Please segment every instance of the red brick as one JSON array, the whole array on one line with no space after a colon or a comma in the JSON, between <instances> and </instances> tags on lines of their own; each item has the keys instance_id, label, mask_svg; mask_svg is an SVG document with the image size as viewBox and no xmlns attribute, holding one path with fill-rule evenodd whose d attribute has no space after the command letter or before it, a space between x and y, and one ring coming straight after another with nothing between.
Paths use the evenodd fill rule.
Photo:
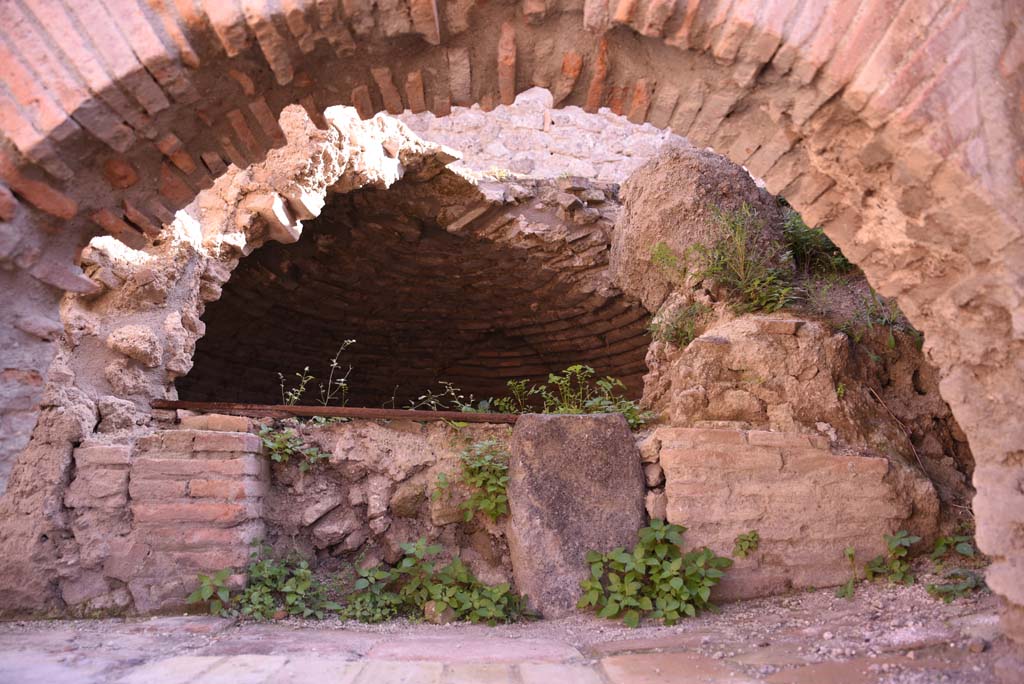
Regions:
<instances>
[{"instance_id":1,"label":"red brick","mask_svg":"<svg viewBox=\"0 0 1024 684\"><path fill-rule=\"evenodd\" d=\"M189 459L136 457L131 465L132 477L179 479L189 479L211 477L227 477L264 476L269 472L268 460L254 455L219 460L213 459Z\"/></svg>"},{"instance_id":2,"label":"red brick","mask_svg":"<svg viewBox=\"0 0 1024 684\"><path fill-rule=\"evenodd\" d=\"M149 243L141 233L107 208L95 212L90 216L91 220L109 234L115 237L126 245L134 249L142 249Z\"/></svg>"},{"instance_id":3,"label":"red brick","mask_svg":"<svg viewBox=\"0 0 1024 684\"><path fill-rule=\"evenodd\" d=\"M433 107L431 111L434 115L439 117L448 116L451 112L452 100L447 94L436 94L433 100Z\"/></svg>"},{"instance_id":4,"label":"red brick","mask_svg":"<svg viewBox=\"0 0 1024 684\"><path fill-rule=\"evenodd\" d=\"M561 69L552 91L553 101L556 106L569 96L574 88L582 69L583 63L583 57L574 51L564 53Z\"/></svg>"},{"instance_id":5,"label":"red brick","mask_svg":"<svg viewBox=\"0 0 1024 684\"><path fill-rule=\"evenodd\" d=\"M161 166L159 186L159 191L160 195L167 199L177 208L184 206L192 200L195 194L191 187L180 177L170 164L164 163Z\"/></svg>"},{"instance_id":6,"label":"red brick","mask_svg":"<svg viewBox=\"0 0 1024 684\"><path fill-rule=\"evenodd\" d=\"M310 37L311 31L309 24L306 20L305 13L307 5L303 0L282 0L282 9L284 13L285 22L288 26L291 33L295 37L300 48L304 52L310 52L313 48L313 42Z\"/></svg>"},{"instance_id":7,"label":"red brick","mask_svg":"<svg viewBox=\"0 0 1024 684\"><path fill-rule=\"evenodd\" d=\"M665 24L671 16L674 11L676 4L676 0L651 0L648 6L640 31L643 35L654 37L660 37L663 33Z\"/></svg>"},{"instance_id":8,"label":"red brick","mask_svg":"<svg viewBox=\"0 0 1024 684\"><path fill-rule=\"evenodd\" d=\"M103 162L102 169L103 174L112 187L120 189L125 189L137 184L139 177L134 165L124 157L117 156L109 158Z\"/></svg>"},{"instance_id":9,"label":"red brick","mask_svg":"<svg viewBox=\"0 0 1024 684\"><path fill-rule=\"evenodd\" d=\"M78 23L89 37L94 48L103 58L108 65L113 65L112 77L136 99L149 114L153 115L169 107L170 103L163 91L136 57L135 52L118 29L116 24L104 6L97 1L81 0L74 3L69 3L68 8L78 17ZM39 0L43 5L50 6L51 0ZM60 44L62 38L55 36Z\"/></svg>"},{"instance_id":10,"label":"red brick","mask_svg":"<svg viewBox=\"0 0 1024 684\"><path fill-rule=\"evenodd\" d=\"M410 13L413 26L417 32L421 34L427 42L433 45L439 45L441 41L440 35L438 9L436 0L410 0Z\"/></svg>"},{"instance_id":11,"label":"red brick","mask_svg":"<svg viewBox=\"0 0 1024 684\"><path fill-rule=\"evenodd\" d=\"M417 70L407 74L405 88L407 100L409 104L409 109L414 113L420 113L427 110L422 72Z\"/></svg>"},{"instance_id":12,"label":"red brick","mask_svg":"<svg viewBox=\"0 0 1024 684\"><path fill-rule=\"evenodd\" d=\"M234 57L238 55L248 47L249 39L245 20L236 2L225 2L221 0L200 0L202 7L209 19L211 25L229 57Z\"/></svg>"},{"instance_id":13,"label":"red brick","mask_svg":"<svg viewBox=\"0 0 1024 684\"><path fill-rule=\"evenodd\" d=\"M470 106L473 102L471 76L472 72L469 52L468 48L449 48L446 53L447 57L450 98L451 103L460 106Z\"/></svg>"},{"instance_id":14,"label":"red brick","mask_svg":"<svg viewBox=\"0 0 1024 684\"><path fill-rule=\"evenodd\" d=\"M279 146L286 144L286 138L283 131L280 127L277 119L270 108L265 99L261 97L250 102L248 106L255 119L269 139Z\"/></svg>"},{"instance_id":15,"label":"red brick","mask_svg":"<svg viewBox=\"0 0 1024 684\"><path fill-rule=\"evenodd\" d=\"M621 115L625 114L625 106L627 90L626 86L613 86L610 92L608 106L611 111L617 115Z\"/></svg>"},{"instance_id":16,"label":"red brick","mask_svg":"<svg viewBox=\"0 0 1024 684\"><path fill-rule=\"evenodd\" d=\"M129 494L136 503L155 500L174 500L186 498L188 493L186 480L147 479L133 475L129 484Z\"/></svg>"},{"instance_id":17,"label":"red brick","mask_svg":"<svg viewBox=\"0 0 1024 684\"><path fill-rule=\"evenodd\" d=\"M228 112L227 117L232 128L239 140L247 149L250 154L258 157L261 151L261 147L249 127L244 115L241 110L236 109Z\"/></svg>"},{"instance_id":18,"label":"red brick","mask_svg":"<svg viewBox=\"0 0 1024 684\"><path fill-rule=\"evenodd\" d=\"M99 468L84 468L77 470L75 478L68 487L64 499L65 505L72 508L121 506L125 504L129 474L127 470L121 469L97 467Z\"/></svg>"},{"instance_id":19,"label":"red brick","mask_svg":"<svg viewBox=\"0 0 1024 684\"><path fill-rule=\"evenodd\" d=\"M167 133L158 140L156 144L159 150L173 162L180 170L186 174L191 174L196 168L195 162L188 153L180 139L172 133Z\"/></svg>"},{"instance_id":20,"label":"red brick","mask_svg":"<svg viewBox=\"0 0 1024 684\"><path fill-rule=\"evenodd\" d=\"M637 0L618 0L613 18L613 22L627 25L631 24L633 13L637 4Z\"/></svg>"},{"instance_id":21,"label":"red brick","mask_svg":"<svg viewBox=\"0 0 1024 684\"><path fill-rule=\"evenodd\" d=\"M196 430L194 434L194 452L239 452L258 453L263 445L258 435L242 432L201 431Z\"/></svg>"},{"instance_id":22,"label":"red brick","mask_svg":"<svg viewBox=\"0 0 1024 684\"><path fill-rule=\"evenodd\" d=\"M375 113L369 92L369 88L365 85L360 85L353 88L351 95L353 105L356 109L361 119L370 119Z\"/></svg>"},{"instance_id":23,"label":"red brick","mask_svg":"<svg viewBox=\"0 0 1024 684\"><path fill-rule=\"evenodd\" d=\"M126 219L135 226L139 228L146 236L153 238L158 237L161 231L160 226L155 223L144 213L126 199L122 203Z\"/></svg>"},{"instance_id":24,"label":"red brick","mask_svg":"<svg viewBox=\"0 0 1024 684\"><path fill-rule=\"evenodd\" d=\"M547 0L524 0L523 5L523 13L526 18L528 23L533 24L537 24L541 22L547 13Z\"/></svg>"},{"instance_id":25,"label":"red brick","mask_svg":"<svg viewBox=\"0 0 1024 684\"><path fill-rule=\"evenodd\" d=\"M247 417L221 414L201 414L203 415L185 416L181 418L180 425L181 429L243 433L250 432L252 428L252 421Z\"/></svg>"},{"instance_id":26,"label":"red brick","mask_svg":"<svg viewBox=\"0 0 1024 684\"><path fill-rule=\"evenodd\" d=\"M502 26L498 47L498 63L497 67L500 98L502 104L509 105L513 104L516 94L516 71L517 55L515 31L511 23L505 22Z\"/></svg>"},{"instance_id":27,"label":"red brick","mask_svg":"<svg viewBox=\"0 0 1024 684\"><path fill-rule=\"evenodd\" d=\"M178 21L170 5L171 0L146 0L147 3L159 17L164 30L178 49L182 63L193 69L198 69L201 63L199 58L178 24Z\"/></svg>"},{"instance_id":28,"label":"red brick","mask_svg":"<svg viewBox=\"0 0 1024 684\"><path fill-rule=\"evenodd\" d=\"M691 38L695 21L700 8L700 0L686 0L685 10L682 21L674 34L665 41L668 44L683 49L691 48Z\"/></svg>"},{"instance_id":29,"label":"red brick","mask_svg":"<svg viewBox=\"0 0 1024 684\"><path fill-rule=\"evenodd\" d=\"M231 526L259 516L255 507L249 504L223 503L188 501L169 503L145 503L133 502L132 510L136 524L195 522L216 526Z\"/></svg>"},{"instance_id":30,"label":"red brick","mask_svg":"<svg viewBox=\"0 0 1024 684\"><path fill-rule=\"evenodd\" d=\"M275 76L278 85L286 85L292 81L294 76L294 69L288 54L287 43L275 27L266 0L242 0L241 5L246 21L255 35L261 50Z\"/></svg>"},{"instance_id":31,"label":"red brick","mask_svg":"<svg viewBox=\"0 0 1024 684\"><path fill-rule=\"evenodd\" d=\"M632 123L641 124L646 121L647 113L650 108L654 85L650 79L642 78L637 81L634 87L627 117Z\"/></svg>"},{"instance_id":32,"label":"red brick","mask_svg":"<svg viewBox=\"0 0 1024 684\"><path fill-rule=\"evenodd\" d=\"M193 498L205 498L235 500L240 500L252 497L261 497L266 493L267 487L266 483L255 480L194 479L188 482L188 495Z\"/></svg>"},{"instance_id":33,"label":"red brick","mask_svg":"<svg viewBox=\"0 0 1024 684\"><path fill-rule=\"evenodd\" d=\"M147 536L154 548L163 549L183 549L213 547L217 548L228 546L249 548L252 541L262 538L265 530L261 523L248 523L228 528L190 527L180 525L168 526L146 526Z\"/></svg>"},{"instance_id":34,"label":"red brick","mask_svg":"<svg viewBox=\"0 0 1024 684\"><path fill-rule=\"evenodd\" d=\"M77 467L118 466L128 466L131 461L131 448L127 446L115 445L108 446L86 446L75 449L74 456Z\"/></svg>"},{"instance_id":35,"label":"red brick","mask_svg":"<svg viewBox=\"0 0 1024 684\"><path fill-rule=\"evenodd\" d=\"M198 95L177 59L177 55L168 51L138 4L137 0L104 0L108 10L135 54L160 85L179 102L190 103L198 99Z\"/></svg>"},{"instance_id":36,"label":"red brick","mask_svg":"<svg viewBox=\"0 0 1024 684\"><path fill-rule=\"evenodd\" d=\"M201 152L200 157L206 167L214 176L218 176L224 173L227 169L227 167L220 155L213 151Z\"/></svg>"},{"instance_id":37,"label":"red brick","mask_svg":"<svg viewBox=\"0 0 1024 684\"><path fill-rule=\"evenodd\" d=\"M376 68L371 68L371 74L381 93L385 109L392 114L400 114L405 110L399 93L393 82L391 71L386 67L378 67Z\"/></svg>"},{"instance_id":38,"label":"red brick","mask_svg":"<svg viewBox=\"0 0 1024 684\"><path fill-rule=\"evenodd\" d=\"M25 111L29 113L39 129L45 133L54 132L60 139L64 139L79 129L77 124L51 98L46 86L34 77L18 57L8 49L5 43L0 40L0 63L4 63L4 68L0 75L12 95Z\"/></svg>"},{"instance_id":39,"label":"red brick","mask_svg":"<svg viewBox=\"0 0 1024 684\"><path fill-rule=\"evenodd\" d=\"M38 209L55 217L69 220L75 216L78 206L75 201L50 186L45 182L33 180L23 175L16 167L12 160L0 151L0 178L16 193L23 199Z\"/></svg>"},{"instance_id":40,"label":"red brick","mask_svg":"<svg viewBox=\"0 0 1024 684\"><path fill-rule=\"evenodd\" d=\"M247 564L253 550L246 544L232 547L227 546L214 549L191 551L168 551L154 552L154 560L158 563L162 561L168 563L178 571L193 577L198 573L212 573L227 567L240 568Z\"/></svg>"},{"instance_id":41,"label":"red brick","mask_svg":"<svg viewBox=\"0 0 1024 684\"><path fill-rule=\"evenodd\" d=\"M227 75L236 81L242 89L244 95L248 97L254 96L256 93L256 87L251 77L244 72L234 68L227 69Z\"/></svg>"},{"instance_id":42,"label":"red brick","mask_svg":"<svg viewBox=\"0 0 1024 684\"><path fill-rule=\"evenodd\" d=\"M584 106L584 110L591 113L596 112L602 103L605 85L605 81L608 73L608 48L607 39L602 37L600 42L596 59Z\"/></svg>"}]
</instances>

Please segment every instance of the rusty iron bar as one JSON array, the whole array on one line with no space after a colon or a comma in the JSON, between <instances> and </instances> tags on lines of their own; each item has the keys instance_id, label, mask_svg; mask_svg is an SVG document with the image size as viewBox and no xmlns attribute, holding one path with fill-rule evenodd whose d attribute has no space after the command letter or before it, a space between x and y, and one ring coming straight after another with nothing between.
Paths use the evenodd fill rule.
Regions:
<instances>
[{"instance_id":1,"label":"rusty iron bar","mask_svg":"<svg viewBox=\"0 0 1024 684\"><path fill-rule=\"evenodd\" d=\"M482 423L495 423L514 424L519 416L515 414L462 412L452 411L434 411L395 409L346 407L250 404L226 402L207 402L164 400L153 400L150 406L155 409L177 409L201 412L234 414L260 417L275 416L305 416L338 417L372 419L401 419L417 421L448 421Z\"/></svg>"}]
</instances>

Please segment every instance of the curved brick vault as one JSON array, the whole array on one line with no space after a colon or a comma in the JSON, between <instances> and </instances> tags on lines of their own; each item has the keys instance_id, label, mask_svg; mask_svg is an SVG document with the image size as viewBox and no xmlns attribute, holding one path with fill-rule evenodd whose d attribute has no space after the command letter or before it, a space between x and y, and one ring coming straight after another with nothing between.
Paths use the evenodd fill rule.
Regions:
<instances>
[{"instance_id":1,"label":"curved brick vault","mask_svg":"<svg viewBox=\"0 0 1024 684\"><path fill-rule=\"evenodd\" d=\"M0 122L4 135L0 148L0 243L4 362L2 374L6 448L25 442L51 353L59 291L87 292L95 287L73 263L86 237L105 230L132 244L146 240L231 161L244 167L283 141L274 119L286 104L299 102L314 114L329 104L352 103L365 115L382 108L445 111L452 104L511 102L516 92L535 84L551 86L558 102L610 108L673 129L744 164L833 237L883 294L896 295L910 320L926 334L928 352L942 371L942 389L976 454L978 543L994 559L988 581L1015 606L1024 605L1024 420L1024 308L1021 303L1024 254L1020 218L1024 213L1024 6L1014 0L848 0L826 3L785 0L540 0L476 5L470 0L317 1L207 0L20 0L0 4ZM1007 611L1007 626L1024 638L1024 610Z\"/></svg>"},{"instance_id":2,"label":"curved brick vault","mask_svg":"<svg viewBox=\"0 0 1024 684\"><path fill-rule=\"evenodd\" d=\"M368 188L345 194L331 194L319 218L304 224L302 240L294 244L269 243L238 264L219 299L207 305L205 335L197 342L193 369L175 383L181 399L279 403L278 371L295 371L307 366L320 378L342 339L357 340L338 361L351 367L349 403L357 406L406 405L441 380L449 381L476 399L505 395L507 380L528 377L540 381L576 362L621 379L633 397L641 396L648 337L648 311L611 286L606 272L616 200L614 186L585 185L575 191L588 197L589 209L568 212L558 204L574 197L545 182L488 183L498 196L513 191L516 197L484 203L478 187L448 170L425 182L400 181L387 189ZM312 298L294 296L306 289L317 293ZM580 181L557 182L567 188Z\"/></svg>"}]
</instances>

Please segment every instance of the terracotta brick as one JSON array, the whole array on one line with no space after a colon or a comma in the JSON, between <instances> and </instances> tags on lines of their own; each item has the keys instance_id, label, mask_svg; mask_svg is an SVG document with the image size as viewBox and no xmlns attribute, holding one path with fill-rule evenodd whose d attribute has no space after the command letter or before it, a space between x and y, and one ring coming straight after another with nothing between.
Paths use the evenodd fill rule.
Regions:
<instances>
[{"instance_id":1,"label":"terracotta brick","mask_svg":"<svg viewBox=\"0 0 1024 684\"><path fill-rule=\"evenodd\" d=\"M132 477L150 478L189 479L215 476L220 478L231 477L262 477L270 470L266 459L253 455L238 458L224 459L191 459L136 457L132 464Z\"/></svg>"},{"instance_id":2,"label":"terracotta brick","mask_svg":"<svg viewBox=\"0 0 1024 684\"><path fill-rule=\"evenodd\" d=\"M181 480L150 479L133 476L129 483L129 495L136 502L141 502L159 500L175 500L184 498L188 496L187 481Z\"/></svg>"},{"instance_id":3,"label":"terracotta brick","mask_svg":"<svg viewBox=\"0 0 1024 684\"><path fill-rule=\"evenodd\" d=\"M220 0L200 0L201 6L209 19L210 24L218 37L222 46L229 57L234 57L238 55L248 47L249 39L245 19L236 2L224 2Z\"/></svg>"},{"instance_id":4,"label":"terracotta brick","mask_svg":"<svg viewBox=\"0 0 1024 684\"><path fill-rule=\"evenodd\" d=\"M197 430L194 434L193 450L197 452L207 451L212 452L244 452L257 453L262 449L262 442L257 435L244 432L201 431Z\"/></svg>"},{"instance_id":5,"label":"terracotta brick","mask_svg":"<svg viewBox=\"0 0 1024 684\"><path fill-rule=\"evenodd\" d=\"M585 103L583 107L585 111L593 113L601 106L604 94L605 82L608 72L608 46L606 38L602 38L600 42L593 69L593 73L591 79L588 89Z\"/></svg>"},{"instance_id":6,"label":"terracotta brick","mask_svg":"<svg viewBox=\"0 0 1024 684\"><path fill-rule=\"evenodd\" d=\"M144 213L126 199L122 204L124 210L125 218L132 224L137 227L147 236L151 238L159 236L161 229L159 225L155 223Z\"/></svg>"},{"instance_id":7,"label":"terracotta brick","mask_svg":"<svg viewBox=\"0 0 1024 684\"><path fill-rule=\"evenodd\" d=\"M164 162L161 166L159 185L159 193L177 208L187 205L193 198L195 193L185 180L181 178L171 165Z\"/></svg>"},{"instance_id":8,"label":"terracotta brick","mask_svg":"<svg viewBox=\"0 0 1024 684\"><path fill-rule=\"evenodd\" d=\"M31 117L41 131L45 133L51 133L58 139L63 140L80 130L76 122L67 115L51 97L44 83L37 80L17 55L10 51L4 42L0 41L0 63L4 63L4 68L0 75L12 96Z\"/></svg>"},{"instance_id":9,"label":"terracotta brick","mask_svg":"<svg viewBox=\"0 0 1024 684\"><path fill-rule=\"evenodd\" d=\"M198 95L185 72L179 63L176 55L168 51L138 4L137 0L104 0L109 13L135 54L160 85L179 102L190 103L198 100Z\"/></svg>"},{"instance_id":10,"label":"terracotta brick","mask_svg":"<svg viewBox=\"0 0 1024 684\"><path fill-rule=\"evenodd\" d=\"M136 168L128 159L118 156L108 158L102 163L102 173L113 188L124 189L131 187L137 183L139 178Z\"/></svg>"},{"instance_id":11,"label":"terracotta brick","mask_svg":"<svg viewBox=\"0 0 1024 684\"><path fill-rule=\"evenodd\" d=\"M180 419L180 427L184 429L241 433L251 432L252 422L248 417L220 414L201 414L203 415L185 416Z\"/></svg>"},{"instance_id":12,"label":"terracotta brick","mask_svg":"<svg viewBox=\"0 0 1024 684\"><path fill-rule=\"evenodd\" d=\"M31 179L18 170L10 158L0 152L0 179L25 201L42 211L53 216L67 220L73 218L77 212L77 203L73 200L44 182Z\"/></svg>"},{"instance_id":13,"label":"terracotta brick","mask_svg":"<svg viewBox=\"0 0 1024 684\"><path fill-rule=\"evenodd\" d=\"M608 106L611 111L618 115L625 115L626 107L627 88L624 86L613 86L610 91L608 101Z\"/></svg>"},{"instance_id":14,"label":"terracotta brick","mask_svg":"<svg viewBox=\"0 0 1024 684\"><path fill-rule=\"evenodd\" d=\"M247 504L189 501L169 503L132 503L132 513L137 524L160 524L193 522L220 527L235 525L257 517L259 512L251 505Z\"/></svg>"},{"instance_id":15,"label":"terracotta brick","mask_svg":"<svg viewBox=\"0 0 1024 684\"><path fill-rule=\"evenodd\" d=\"M215 528L200 526L195 527L178 525L166 526L151 525L146 527L147 537L154 548L163 550L170 549L189 549L211 547L218 548L222 547L247 548L251 551L250 542L263 538L265 531L264 526L256 521L226 528Z\"/></svg>"},{"instance_id":16,"label":"terracotta brick","mask_svg":"<svg viewBox=\"0 0 1024 684\"><path fill-rule=\"evenodd\" d=\"M74 454L75 462L77 467L128 466L131 461L131 448L127 446L117 445L107 446L85 446L75 449Z\"/></svg>"},{"instance_id":17,"label":"terracotta brick","mask_svg":"<svg viewBox=\"0 0 1024 684\"><path fill-rule=\"evenodd\" d=\"M200 59L193 48L179 25L171 5L171 0L145 0L160 19L163 29L178 49L181 62L192 69L198 69L201 64Z\"/></svg>"},{"instance_id":18,"label":"terracotta brick","mask_svg":"<svg viewBox=\"0 0 1024 684\"><path fill-rule=\"evenodd\" d=\"M22 56L56 99L65 113L73 112L78 122L93 135L117 151L124 152L136 141L133 131L121 121L120 117L110 110L104 100L114 98L108 93L106 98L96 99L80 83L78 79L63 63L60 56L49 46L46 37L40 33L13 3L4 3L0 8L0 29L6 36L11 48ZM0 61L6 64L8 60L5 55L0 55ZM128 102L118 90L121 102Z\"/></svg>"},{"instance_id":19,"label":"terracotta brick","mask_svg":"<svg viewBox=\"0 0 1024 684\"><path fill-rule=\"evenodd\" d=\"M400 94L393 81L391 71L386 67L379 67L370 69L373 78L381 94L385 109L391 114L399 114L403 112L404 108Z\"/></svg>"},{"instance_id":20,"label":"terracotta brick","mask_svg":"<svg viewBox=\"0 0 1024 684\"><path fill-rule=\"evenodd\" d=\"M452 104L462 106L470 106L473 102L472 92L470 56L468 48L449 48L446 53L447 57L450 100Z\"/></svg>"},{"instance_id":21,"label":"terracotta brick","mask_svg":"<svg viewBox=\"0 0 1024 684\"><path fill-rule=\"evenodd\" d=\"M305 14L308 4L300 0L282 0L281 6L284 14L285 21L291 33L297 40L300 50L305 53L311 52L315 45L311 35L311 28Z\"/></svg>"},{"instance_id":22,"label":"terracotta brick","mask_svg":"<svg viewBox=\"0 0 1024 684\"><path fill-rule=\"evenodd\" d=\"M182 431L164 430L140 437L136 442L136 451L138 455L157 456L164 458L168 458L167 454L174 454L173 458L189 458L192 451L195 433L191 431Z\"/></svg>"},{"instance_id":23,"label":"terracotta brick","mask_svg":"<svg viewBox=\"0 0 1024 684\"><path fill-rule=\"evenodd\" d=\"M126 498L129 472L123 469L99 467L95 468L83 468L76 471L75 479L70 484L64 498L65 505L75 508L88 507L103 507L124 505Z\"/></svg>"},{"instance_id":24,"label":"terracotta brick","mask_svg":"<svg viewBox=\"0 0 1024 684\"><path fill-rule=\"evenodd\" d=\"M681 23L672 36L668 38L665 42L670 45L683 49L687 49L691 47L691 36L700 6L700 0L686 0Z\"/></svg>"},{"instance_id":25,"label":"terracotta brick","mask_svg":"<svg viewBox=\"0 0 1024 684\"><path fill-rule=\"evenodd\" d=\"M514 102L516 94L516 67L517 55L515 33L514 27L507 22L502 25L498 48L498 63L497 67L500 98L502 104L510 105Z\"/></svg>"},{"instance_id":26,"label":"terracotta brick","mask_svg":"<svg viewBox=\"0 0 1024 684\"><path fill-rule=\"evenodd\" d=\"M407 74L405 86L406 98L409 104L409 109L414 113L420 113L427 110L422 72L417 70Z\"/></svg>"},{"instance_id":27,"label":"terracotta brick","mask_svg":"<svg viewBox=\"0 0 1024 684\"><path fill-rule=\"evenodd\" d=\"M435 116L441 117L449 115L451 112L452 103L450 97L446 94L436 94L433 100L433 106L431 110Z\"/></svg>"},{"instance_id":28,"label":"terracotta brick","mask_svg":"<svg viewBox=\"0 0 1024 684\"><path fill-rule=\"evenodd\" d=\"M256 94L256 89L255 84L250 76L246 73L238 69L231 68L226 71L227 75L238 83L241 88L244 95L251 97Z\"/></svg>"},{"instance_id":29,"label":"terracotta brick","mask_svg":"<svg viewBox=\"0 0 1024 684\"><path fill-rule=\"evenodd\" d=\"M568 51L563 56L561 68L552 90L553 101L556 107L571 94L582 70L583 64L583 59L581 55L574 51Z\"/></svg>"},{"instance_id":30,"label":"terracotta brick","mask_svg":"<svg viewBox=\"0 0 1024 684\"><path fill-rule=\"evenodd\" d=\"M665 25L674 12L676 4L676 0L651 0L647 7L647 11L640 27L640 32L644 35L654 37L659 37L663 34Z\"/></svg>"},{"instance_id":31,"label":"terracotta brick","mask_svg":"<svg viewBox=\"0 0 1024 684\"><path fill-rule=\"evenodd\" d=\"M413 26L417 32L421 34L427 42L433 45L439 45L441 41L440 34L438 9L436 0L410 0L410 13Z\"/></svg>"},{"instance_id":32,"label":"terracotta brick","mask_svg":"<svg viewBox=\"0 0 1024 684\"><path fill-rule=\"evenodd\" d=\"M255 480L229 480L196 479L188 481L188 495L193 498L203 498L237 500L264 496L268 487L268 483Z\"/></svg>"},{"instance_id":33,"label":"terracotta brick","mask_svg":"<svg viewBox=\"0 0 1024 684\"><path fill-rule=\"evenodd\" d=\"M262 149L249 127L244 115L241 110L236 109L228 112L227 117L230 124L239 141L247 148L248 153L254 156L259 156Z\"/></svg>"},{"instance_id":34,"label":"terracotta brick","mask_svg":"<svg viewBox=\"0 0 1024 684\"><path fill-rule=\"evenodd\" d=\"M250 102L248 106L250 111L265 134L274 144L280 146L286 144L286 138L277 120L265 99L261 97Z\"/></svg>"},{"instance_id":35,"label":"terracotta brick","mask_svg":"<svg viewBox=\"0 0 1024 684\"><path fill-rule=\"evenodd\" d=\"M277 30L272 20L270 7L265 0L241 0L242 11L247 23L255 35L261 50L275 76L278 85L286 85L292 81L294 76L294 68L288 54L288 43Z\"/></svg>"},{"instance_id":36,"label":"terracotta brick","mask_svg":"<svg viewBox=\"0 0 1024 684\"><path fill-rule=\"evenodd\" d=\"M240 545L234 546L224 546L211 549L186 551L166 551L154 552L155 561L167 563L176 570L192 579L198 573L212 573L227 567L241 568L248 563L252 550L248 545Z\"/></svg>"},{"instance_id":37,"label":"terracotta brick","mask_svg":"<svg viewBox=\"0 0 1024 684\"><path fill-rule=\"evenodd\" d=\"M219 143L224 152L224 156L233 164L240 169L247 168L248 164L245 156L241 153L228 136L219 136Z\"/></svg>"},{"instance_id":38,"label":"terracotta brick","mask_svg":"<svg viewBox=\"0 0 1024 684\"><path fill-rule=\"evenodd\" d=\"M370 97L369 88L365 85L360 85L353 88L351 95L353 105L362 119L369 119L376 113Z\"/></svg>"},{"instance_id":39,"label":"terracotta brick","mask_svg":"<svg viewBox=\"0 0 1024 684\"><path fill-rule=\"evenodd\" d=\"M84 0L79 2L69 4L68 9L78 18L78 24L89 38L93 47L111 67L111 76L119 81L120 85L127 90L149 115L154 115L171 105L163 91L137 57L132 47L121 33L106 7L97 1ZM52 4L52 0L40 0L40 3L55 12L59 10ZM55 36L60 44L62 38Z\"/></svg>"},{"instance_id":40,"label":"terracotta brick","mask_svg":"<svg viewBox=\"0 0 1024 684\"><path fill-rule=\"evenodd\" d=\"M192 158L188 153L180 139L172 133L166 133L157 141L156 145L160 151L174 163L180 170L186 174L190 174L197 168Z\"/></svg>"},{"instance_id":41,"label":"terracotta brick","mask_svg":"<svg viewBox=\"0 0 1024 684\"><path fill-rule=\"evenodd\" d=\"M614 23L618 23L626 25L631 25L634 12L639 0L617 0L616 8L612 20Z\"/></svg>"},{"instance_id":42,"label":"terracotta brick","mask_svg":"<svg viewBox=\"0 0 1024 684\"><path fill-rule=\"evenodd\" d=\"M654 88L654 83L649 79L643 78L638 80L634 87L627 117L632 123L641 124L646 121L648 111L651 105L651 99Z\"/></svg>"}]
</instances>

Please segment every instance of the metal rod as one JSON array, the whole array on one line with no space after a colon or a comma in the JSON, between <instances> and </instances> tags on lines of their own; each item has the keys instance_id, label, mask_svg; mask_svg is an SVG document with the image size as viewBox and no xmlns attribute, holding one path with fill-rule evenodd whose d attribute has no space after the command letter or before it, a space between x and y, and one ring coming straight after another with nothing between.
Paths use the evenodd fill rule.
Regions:
<instances>
[{"instance_id":1,"label":"metal rod","mask_svg":"<svg viewBox=\"0 0 1024 684\"><path fill-rule=\"evenodd\" d=\"M519 416L515 414L462 412L454 411L435 411L347 407L282 405L269 405L223 402L210 402L155 400L150 405L155 409L177 409L206 412L259 416L265 416L269 414L299 416L342 417L372 419L403 419L417 421L439 421L444 420L461 422L514 424Z\"/></svg>"}]
</instances>

